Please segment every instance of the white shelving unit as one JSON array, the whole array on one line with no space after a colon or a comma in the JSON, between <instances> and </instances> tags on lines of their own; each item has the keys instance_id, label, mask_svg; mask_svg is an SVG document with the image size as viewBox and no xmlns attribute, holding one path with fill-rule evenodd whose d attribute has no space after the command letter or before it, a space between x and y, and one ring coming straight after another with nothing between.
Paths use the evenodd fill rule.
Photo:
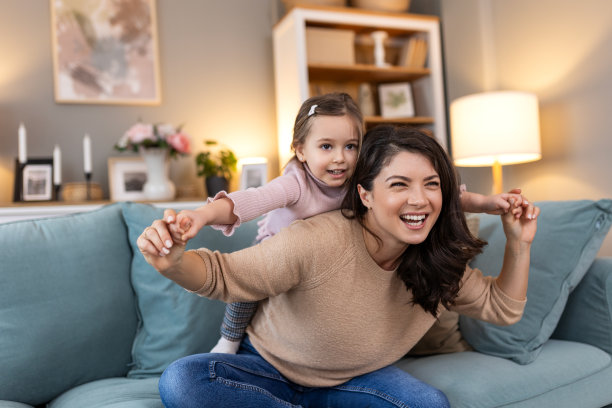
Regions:
<instances>
[{"instance_id":1,"label":"white shelving unit","mask_svg":"<svg viewBox=\"0 0 612 408\"><path fill-rule=\"evenodd\" d=\"M374 85L391 82L410 82L414 90L418 89L420 98L415 100L416 117L392 120L378 116L365 117L366 127L381 123L405 123L428 127L441 145L447 148L447 129L439 19L435 16L430 16L402 13L386 13L365 11L360 9L309 6L300 6L292 9L275 25L273 32L273 43L277 115L277 124L280 164L284 165L291 156L290 147L295 116L304 100L310 97L311 86L314 81L341 82L368 82ZM427 39L427 62L424 68L410 68L397 66L379 67L372 64L357 63L349 65L310 64L307 60L306 31L307 27L319 27L354 31L357 37L365 35L377 30L388 31L390 42L405 41L413 35L424 35Z\"/></svg>"}]
</instances>

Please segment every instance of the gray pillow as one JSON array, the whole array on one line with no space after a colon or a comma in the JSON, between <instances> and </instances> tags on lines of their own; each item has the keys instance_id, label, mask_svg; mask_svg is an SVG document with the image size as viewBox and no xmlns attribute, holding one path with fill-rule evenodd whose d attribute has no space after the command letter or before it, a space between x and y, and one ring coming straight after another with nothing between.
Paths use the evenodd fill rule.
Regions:
<instances>
[{"instance_id":1,"label":"gray pillow","mask_svg":"<svg viewBox=\"0 0 612 408\"><path fill-rule=\"evenodd\" d=\"M223 302L203 298L188 292L160 274L147 263L137 247L136 240L143 230L155 220L163 218L163 210L149 205L132 203L123 203L123 213L128 229L129 239L133 252L131 275L133 288L136 293L139 315L139 324L132 350L133 365L128 374L128 378L142 378L160 375L171 362L188 355L209 352L220 336L220 328L225 307ZM187 249L203 247L224 252L230 252L248 247L253 243L257 229L256 220L242 224L231 237L226 237L220 232L208 227L203 228L196 237L189 241Z\"/></svg>"},{"instance_id":2,"label":"gray pillow","mask_svg":"<svg viewBox=\"0 0 612 408\"><path fill-rule=\"evenodd\" d=\"M525 312L521 320L514 325L502 327L463 316L460 317L460 328L463 336L474 349L484 353L507 358L521 364L527 364L536 358L542 346L553 333L563 311L570 292L577 286L595 258L612 222L612 200L606 199L598 201L553 201L536 203L542 209L538 221L538 230L532 246L529 282ZM480 230L480 237L488 241L490 245L473 261L471 266L482 270L484 274L497 275L501 268L505 243L505 237L499 216L481 215Z\"/></svg>"}]
</instances>

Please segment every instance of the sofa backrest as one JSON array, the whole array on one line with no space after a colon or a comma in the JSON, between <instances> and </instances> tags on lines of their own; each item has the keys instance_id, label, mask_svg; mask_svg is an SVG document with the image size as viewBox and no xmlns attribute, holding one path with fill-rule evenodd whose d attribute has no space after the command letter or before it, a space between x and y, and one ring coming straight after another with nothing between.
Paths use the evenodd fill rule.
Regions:
<instances>
[{"instance_id":1,"label":"sofa backrest","mask_svg":"<svg viewBox=\"0 0 612 408\"><path fill-rule=\"evenodd\" d=\"M0 400L18 401L34 405L47 402L64 391L77 385L101 378L125 376L129 369L132 345L137 326L136 302L130 282L131 251L120 205L113 204L91 212L54 218L17 222L0 225L0 371Z\"/></svg>"}]
</instances>

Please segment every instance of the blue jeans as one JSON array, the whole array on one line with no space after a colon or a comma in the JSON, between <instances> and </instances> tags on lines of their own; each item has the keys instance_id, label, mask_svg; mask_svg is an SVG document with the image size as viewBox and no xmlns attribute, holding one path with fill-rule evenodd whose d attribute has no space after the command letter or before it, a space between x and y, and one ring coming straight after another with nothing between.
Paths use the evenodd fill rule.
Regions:
<instances>
[{"instance_id":1,"label":"blue jeans","mask_svg":"<svg viewBox=\"0 0 612 408\"><path fill-rule=\"evenodd\" d=\"M390 366L354 378L340 385L331 387L304 387L290 381L282 375L255 350L247 337L243 340L238 354L201 354L189 356L175 361L164 371L159 382L159 388L162 401L167 408L214 407L258 408L263 407L332 407L336 408L381 407L401 407L410 408L433 407L450 407L448 400L442 392L418 380L396 367Z\"/></svg>"}]
</instances>

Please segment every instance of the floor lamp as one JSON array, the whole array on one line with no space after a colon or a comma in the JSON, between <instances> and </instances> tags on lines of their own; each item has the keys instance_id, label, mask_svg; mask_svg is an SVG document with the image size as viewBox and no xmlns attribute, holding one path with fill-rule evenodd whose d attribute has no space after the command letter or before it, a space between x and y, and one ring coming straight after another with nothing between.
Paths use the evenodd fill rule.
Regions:
<instances>
[{"instance_id":1,"label":"floor lamp","mask_svg":"<svg viewBox=\"0 0 612 408\"><path fill-rule=\"evenodd\" d=\"M539 160L541 156L538 104L536 95L524 92L503 91L474 94L459 98L452 102L450 108L451 136L452 155L456 165L468 167L493 166L493 194L500 194L503 190L502 165L522 163Z\"/></svg>"}]
</instances>

